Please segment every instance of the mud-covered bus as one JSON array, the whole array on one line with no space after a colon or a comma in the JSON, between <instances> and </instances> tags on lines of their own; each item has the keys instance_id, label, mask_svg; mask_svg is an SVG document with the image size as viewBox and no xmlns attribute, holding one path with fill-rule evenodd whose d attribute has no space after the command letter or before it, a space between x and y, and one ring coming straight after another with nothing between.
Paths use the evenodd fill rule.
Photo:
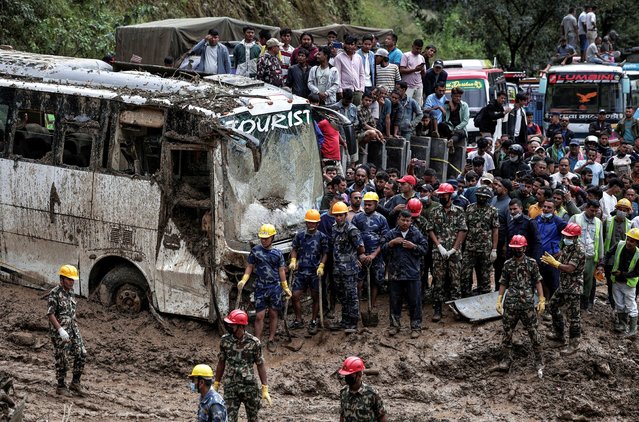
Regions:
<instances>
[{"instance_id":1,"label":"mud-covered bus","mask_svg":"<svg viewBox=\"0 0 639 422\"><path fill-rule=\"evenodd\" d=\"M286 252L306 210L317 206L323 192L320 158L308 101L257 81L232 75L222 75L195 82L167 79L140 72L112 72L109 66L97 61L36 55L11 51L0 51L0 262L0 273L4 278L42 287L57 283L57 269L62 262L79 266L80 280L74 288L77 295L92 296L127 311L138 311L149 304L161 312L211 320L226 312L259 226L266 222L274 224L278 232L274 246Z\"/></svg>"},{"instance_id":2,"label":"mud-covered bus","mask_svg":"<svg viewBox=\"0 0 639 422\"><path fill-rule=\"evenodd\" d=\"M566 117L570 120L569 129L573 131L578 139L587 137L589 124L597 118L598 111L602 109L606 111L606 121L615 125L623 116L630 92L630 82L622 67L592 64L574 64L563 66L555 66L550 68L540 81L539 91L544 95L544 127L548 126L552 113L558 113L562 117Z\"/></svg>"}]
</instances>

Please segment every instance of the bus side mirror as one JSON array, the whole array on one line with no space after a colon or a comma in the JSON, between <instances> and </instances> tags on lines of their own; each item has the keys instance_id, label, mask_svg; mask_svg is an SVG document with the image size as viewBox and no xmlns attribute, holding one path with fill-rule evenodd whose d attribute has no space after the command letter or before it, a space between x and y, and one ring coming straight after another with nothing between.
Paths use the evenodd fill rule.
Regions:
<instances>
[{"instance_id":1,"label":"bus side mirror","mask_svg":"<svg viewBox=\"0 0 639 422\"><path fill-rule=\"evenodd\" d=\"M548 78L544 77L540 79L539 86L539 93L544 95L546 94L547 86L547 79Z\"/></svg>"},{"instance_id":2,"label":"bus side mirror","mask_svg":"<svg viewBox=\"0 0 639 422\"><path fill-rule=\"evenodd\" d=\"M630 94L630 81L628 77L623 77L622 82L622 90L623 94Z\"/></svg>"}]
</instances>

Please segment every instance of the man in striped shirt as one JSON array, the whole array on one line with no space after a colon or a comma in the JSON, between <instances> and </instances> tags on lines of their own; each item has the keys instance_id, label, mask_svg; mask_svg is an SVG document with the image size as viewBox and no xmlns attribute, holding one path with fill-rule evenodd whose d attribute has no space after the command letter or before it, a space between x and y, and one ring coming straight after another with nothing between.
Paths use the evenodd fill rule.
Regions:
<instances>
[{"instance_id":1,"label":"man in striped shirt","mask_svg":"<svg viewBox=\"0 0 639 422\"><path fill-rule=\"evenodd\" d=\"M376 79L376 86L384 86L391 93L395 88L395 84L401 80L401 77L398 66L389 62L388 55L388 50L381 48L375 52L376 73L375 71Z\"/></svg>"},{"instance_id":2,"label":"man in striped shirt","mask_svg":"<svg viewBox=\"0 0 639 422\"><path fill-rule=\"evenodd\" d=\"M287 76L289 67L296 63L291 63L291 58L292 54L295 49L294 47L290 45L291 40L292 36L292 30L288 28L283 28L285 29L280 30L280 39L283 45L280 48L280 56L282 71L282 75L285 82Z\"/></svg>"}]
</instances>

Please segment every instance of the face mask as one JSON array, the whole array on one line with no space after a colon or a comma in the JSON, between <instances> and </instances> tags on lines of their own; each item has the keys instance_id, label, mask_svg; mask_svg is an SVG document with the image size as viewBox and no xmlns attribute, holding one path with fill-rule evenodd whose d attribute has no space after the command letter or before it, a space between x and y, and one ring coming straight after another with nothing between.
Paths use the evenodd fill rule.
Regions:
<instances>
[{"instance_id":1,"label":"face mask","mask_svg":"<svg viewBox=\"0 0 639 422\"><path fill-rule=\"evenodd\" d=\"M196 383L191 382L190 384L190 388L192 393L196 393L197 391L195 384Z\"/></svg>"},{"instance_id":2,"label":"face mask","mask_svg":"<svg viewBox=\"0 0 639 422\"><path fill-rule=\"evenodd\" d=\"M626 154L623 152L619 152L618 155L618 157L623 158Z\"/></svg>"},{"instance_id":3,"label":"face mask","mask_svg":"<svg viewBox=\"0 0 639 422\"><path fill-rule=\"evenodd\" d=\"M509 159L512 162L517 162L519 158L518 156L510 156Z\"/></svg>"},{"instance_id":4,"label":"face mask","mask_svg":"<svg viewBox=\"0 0 639 422\"><path fill-rule=\"evenodd\" d=\"M523 255L523 250L520 248L515 248L517 249L513 249L513 254L514 256L519 258L520 257Z\"/></svg>"},{"instance_id":5,"label":"face mask","mask_svg":"<svg viewBox=\"0 0 639 422\"><path fill-rule=\"evenodd\" d=\"M543 213L542 216L543 218L548 219L552 218L553 214L551 213Z\"/></svg>"},{"instance_id":6,"label":"face mask","mask_svg":"<svg viewBox=\"0 0 639 422\"><path fill-rule=\"evenodd\" d=\"M511 215L512 219L517 219L522 216L522 213L516 213L518 214Z\"/></svg>"},{"instance_id":7,"label":"face mask","mask_svg":"<svg viewBox=\"0 0 639 422\"><path fill-rule=\"evenodd\" d=\"M426 204L430 201L430 197L426 196L427 197L423 197L422 196L421 201Z\"/></svg>"},{"instance_id":8,"label":"face mask","mask_svg":"<svg viewBox=\"0 0 639 422\"><path fill-rule=\"evenodd\" d=\"M564 239L564 243L566 246L570 246L573 245L574 241L571 239Z\"/></svg>"},{"instance_id":9,"label":"face mask","mask_svg":"<svg viewBox=\"0 0 639 422\"><path fill-rule=\"evenodd\" d=\"M351 386L355 385L355 384L357 380L355 375L348 375L346 376L345 377L345 381L347 385Z\"/></svg>"},{"instance_id":10,"label":"face mask","mask_svg":"<svg viewBox=\"0 0 639 422\"><path fill-rule=\"evenodd\" d=\"M624 211L617 210L616 214L619 219L623 219L627 217L627 213Z\"/></svg>"}]
</instances>

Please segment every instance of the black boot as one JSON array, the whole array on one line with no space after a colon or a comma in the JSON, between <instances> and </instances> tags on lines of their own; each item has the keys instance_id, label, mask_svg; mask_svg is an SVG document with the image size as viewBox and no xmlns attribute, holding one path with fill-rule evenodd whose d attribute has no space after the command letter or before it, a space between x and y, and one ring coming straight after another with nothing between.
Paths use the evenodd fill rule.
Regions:
<instances>
[{"instance_id":1,"label":"black boot","mask_svg":"<svg viewBox=\"0 0 639 422\"><path fill-rule=\"evenodd\" d=\"M433 322L438 322L441 320L442 316L442 302L435 302L434 307L434 311L432 319Z\"/></svg>"}]
</instances>

